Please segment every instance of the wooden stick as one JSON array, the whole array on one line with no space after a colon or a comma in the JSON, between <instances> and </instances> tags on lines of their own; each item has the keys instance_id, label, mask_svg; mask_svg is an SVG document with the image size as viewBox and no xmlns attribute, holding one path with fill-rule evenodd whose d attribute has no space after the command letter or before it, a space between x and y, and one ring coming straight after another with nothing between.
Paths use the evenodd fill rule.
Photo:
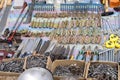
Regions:
<instances>
[{"instance_id":1,"label":"wooden stick","mask_svg":"<svg viewBox=\"0 0 120 80\"><path fill-rule=\"evenodd\" d=\"M12 0L7 0L7 5L9 5L7 6L12 5Z\"/></svg>"},{"instance_id":2,"label":"wooden stick","mask_svg":"<svg viewBox=\"0 0 120 80\"><path fill-rule=\"evenodd\" d=\"M4 5L5 1L3 0L1 0L0 5L0 9L2 9Z\"/></svg>"},{"instance_id":3,"label":"wooden stick","mask_svg":"<svg viewBox=\"0 0 120 80\"><path fill-rule=\"evenodd\" d=\"M108 0L106 0L105 3L105 12L108 12L108 6L109 8Z\"/></svg>"}]
</instances>

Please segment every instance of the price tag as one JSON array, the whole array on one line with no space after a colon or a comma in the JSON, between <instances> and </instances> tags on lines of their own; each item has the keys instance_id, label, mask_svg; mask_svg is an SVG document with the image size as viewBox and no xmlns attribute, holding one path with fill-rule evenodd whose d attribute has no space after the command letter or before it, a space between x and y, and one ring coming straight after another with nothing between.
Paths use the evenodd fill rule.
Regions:
<instances>
[{"instance_id":1,"label":"price tag","mask_svg":"<svg viewBox=\"0 0 120 80\"><path fill-rule=\"evenodd\" d=\"M13 6L15 8L19 8L17 7L22 8L24 1L25 0L15 0Z\"/></svg>"},{"instance_id":2,"label":"price tag","mask_svg":"<svg viewBox=\"0 0 120 80\"><path fill-rule=\"evenodd\" d=\"M9 57L12 57L12 54L10 53L9 52L7 56Z\"/></svg>"},{"instance_id":3,"label":"price tag","mask_svg":"<svg viewBox=\"0 0 120 80\"><path fill-rule=\"evenodd\" d=\"M56 11L60 11L60 1L57 0L54 5Z\"/></svg>"},{"instance_id":4,"label":"price tag","mask_svg":"<svg viewBox=\"0 0 120 80\"><path fill-rule=\"evenodd\" d=\"M4 53L2 52L0 52L0 56L4 56Z\"/></svg>"}]
</instances>

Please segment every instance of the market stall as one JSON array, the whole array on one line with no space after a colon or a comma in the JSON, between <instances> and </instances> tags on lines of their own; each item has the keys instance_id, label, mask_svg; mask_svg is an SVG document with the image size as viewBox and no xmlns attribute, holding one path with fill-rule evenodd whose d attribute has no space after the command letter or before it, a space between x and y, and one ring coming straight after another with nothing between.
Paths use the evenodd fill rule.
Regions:
<instances>
[{"instance_id":1,"label":"market stall","mask_svg":"<svg viewBox=\"0 0 120 80\"><path fill-rule=\"evenodd\" d=\"M2 19L4 16L0 18L1 19L0 26L5 29L1 29L2 33L1 34L0 42L3 48L0 51L0 60L1 58L0 67L0 80L17 80L18 76L24 72L32 68L39 67L49 70L53 75L54 80L71 80L73 77L73 80L120 80L120 68L119 70L120 64L120 12L119 8L120 4L120 1L115 1L117 2L105 0L75 0L77 1L69 0L59 0L61 1L53 0L20 0L22 1L16 0L9 0L5 10L6 18ZM9 10L6 10L8 6ZM18 5L16 4L21 3Z\"/></svg>"}]
</instances>

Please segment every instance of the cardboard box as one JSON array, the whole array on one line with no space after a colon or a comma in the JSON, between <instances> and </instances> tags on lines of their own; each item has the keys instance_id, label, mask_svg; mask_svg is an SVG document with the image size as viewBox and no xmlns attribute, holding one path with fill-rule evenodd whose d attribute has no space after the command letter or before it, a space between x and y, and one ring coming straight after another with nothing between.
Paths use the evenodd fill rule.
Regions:
<instances>
[{"instance_id":1,"label":"cardboard box","mask_svg":"<svg viewBox=\"0 0 120 80\"><path fill-rule=\"evenodd\" d=\"M52 62L50 58L51 57L48 57L46 65L46 68L50 70L51 68ZM25 63L23 68L26 70L27 68L27 58L32 57L30 56L29 56L25 58ZM40 57L42 55L34 55L32 56Z\"/></svg>"},{"instance_id":2,"label":"cardboard box","mask_svg":"<svg viewBox=\"0 0 120 80\"><path fill-rule=\"evenodd\" d=\"M88 77L88 73L90 65L93 64L107 64L113 67L116 66L114 67L118 67L118 76L118 80L120 80L120 76L119 75L120 75L119 64L115 62L108 62L96 61L91 61L93 62L89 62L87 65L86 69L85 78L87 78L87 80L96 80L96 79Z\"/></svg>"},{"instance_id":3,"label":"cardboard box","mask_svg":"<svg viewBox=\"0 0 120 80\"><path fill-rule=\"evenodd\" d=\"M17 79L21 73L11 72L6 72L0 71L0 80L17 80ZM15 60L23 60L25 59L20 59L16 58L14 59L10 58L12 59L5 59L0 62L9 62Z\"/></svg>"},{"instance_id":4,"label":"cardboard box","mask_svg":"<svg viewBox=\"0 0 120 80\"><path fill-rule=\"evenodd\" d=\"M56 67L61 66L65 66L73 64L75 64L79 66L84 66L84 68L83 77L78 78L81 80L86 80L84 79L85 75L86 63L83 61L69 60L57 60L55 61L54 61L51 68L51 72L54 73L54 72L56 68ZM54 75L54 80L59 80L65 77L61 76L58 76Z\"/></svg>"}]
</instances>

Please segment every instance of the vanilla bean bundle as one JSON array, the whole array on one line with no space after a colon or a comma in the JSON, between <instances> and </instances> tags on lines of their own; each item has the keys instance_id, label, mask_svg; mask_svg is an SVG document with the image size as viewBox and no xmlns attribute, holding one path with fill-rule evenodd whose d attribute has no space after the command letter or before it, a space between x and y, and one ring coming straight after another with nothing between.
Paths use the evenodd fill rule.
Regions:
<instances>
[{"instance_id":1,"label":"vanilla bean bundle","mask_svg":"<svg viewBox=\"0 0 120 80\"><path fill-rule=\"evenodd\" d=\"M31 21L31 25L30 26L34 28L54 28L56 29L61 28L59 29L64 28L74 28L89 27L101 27L101 18L100 14L96 14L92 13L93 14L89 13L83 13L85 14L81 13L77 12L79 13L66 13L68 12L64 13L64 12L62 13L37 13L34 15L34 19Z\"/></svg>"},{"instance_id":2,"label":"vanilla bean bundle","mask_svg":"<svg viewBox=\"0 0 120 80\"><path fill-rule=\"evenodd\" d=\"M42 37L46 36L50 38L52 41L54 39L58 41L58 43L63 44L78 44L76 43L80 44L78 43L83 44L91 44L89 43L96 44L100 44L102 39L101 33L100 29L95 29L91 27L90 26L90 30L89 28L75 29L57 29L50 32L46 32L36 33L32 33L31 31L31 36L36 36L34 35Z\"/></svg>"}]
</instances>

